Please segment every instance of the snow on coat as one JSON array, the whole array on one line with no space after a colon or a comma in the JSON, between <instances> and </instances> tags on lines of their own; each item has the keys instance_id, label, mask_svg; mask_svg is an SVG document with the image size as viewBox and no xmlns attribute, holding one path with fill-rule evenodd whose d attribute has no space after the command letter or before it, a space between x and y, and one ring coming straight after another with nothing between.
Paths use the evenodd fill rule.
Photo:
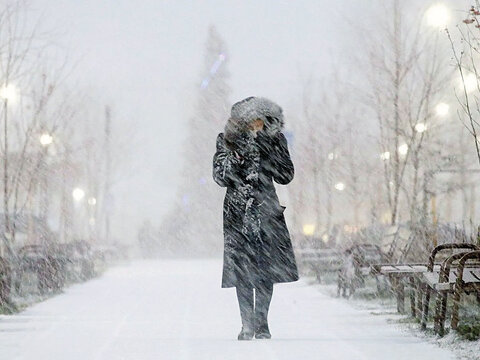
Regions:
<instances>
[{"instance_id":1,"label":"snow on coat","mask_svg":"<svg viewBox=\"0 0 480 360\"><path fill-rule=\"evenodd\" d=\"M216 152L213 158L213 178L217 184L227 189L223 207L224 229L224 257L222 287L232 287L242 282L254 287L260 282L269 281L276 283L294 281L298 280L298 272L289 233L285 221L283 212L286 208L279 204L273 181L282 184L288 184L294 177L294 168L288 150L287 140L281 131L284 124L282 109L268 99L251 97L232 106L232 118L228 121L224 132L217 135ZM264 120L265 128L256 135L245 130L249 122L258 118Z\"/></svg>"}]
</instances>

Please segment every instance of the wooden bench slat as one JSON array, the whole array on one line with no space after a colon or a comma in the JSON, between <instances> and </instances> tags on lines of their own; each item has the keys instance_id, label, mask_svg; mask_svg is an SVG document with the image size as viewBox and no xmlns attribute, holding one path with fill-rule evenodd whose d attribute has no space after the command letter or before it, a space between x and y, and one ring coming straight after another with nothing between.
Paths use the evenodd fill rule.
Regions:
<instances>
[{"instance_id":1,"label":"wooden bench slat","mask_svg":"<svg viewBox=\"0 0 480 360\"><path fill-rule=\"evenodd\" d=\"M425 272L427 271L427 266L425 265L401 265L395 266L391 265L387 265L385 266L380 266L380 268L377 268L379 273L387 275L388 274L413 274ZM439 271L440 267L439 265L435 265L433 269Z\"/></svg>"},{"instance_id":2,"label":"wooden bench slat","mask_svg":"<svg viewBox=\"0 0 480 360\"><path fill-rule=\"evenodd\" d=\"M439 283L439 271L430 272L422 274L422 278L428 285L436 290L441 291L448 291L453 290L457 277L457 272L453 268L449 275L449 281L444 283ZM480 269L476 268L464 268L463 279L464 283L480 283Z\"/></svg>"},{"instance_id":3,"label":"wooden bench slat","mask_svg":"<svg viewBox=\"0 0 480 360\"><path fill-rule=\"evenodd\" d=\"M400 271L411 271L414 269L411 266L407 265L399 265L395 267Z\"/></svg>"},{"instance_id":4,"label":"wooden bench slat","mask_svg":"<svg viewBox=\"0 0 480 360\"><path fill-rule=\"evenodd\" d=\"M465 269L464 274L463 281L466 283L475 283L480 282L480 269Z\"/></svg>"}]
</instances>

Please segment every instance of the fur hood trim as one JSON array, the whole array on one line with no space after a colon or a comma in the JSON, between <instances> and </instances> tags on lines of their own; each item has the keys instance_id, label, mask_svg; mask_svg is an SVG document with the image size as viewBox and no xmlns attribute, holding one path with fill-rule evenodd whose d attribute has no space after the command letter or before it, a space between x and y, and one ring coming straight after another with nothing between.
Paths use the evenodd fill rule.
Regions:
<instances>
[{"instance_id":1,"label":"fur hood trim","mask_svg":"<svg viewBox=\"0 0 480 360\"><path fill-rule=\"evenodd\" d=\"M267 98L257 97L249 97L233 105L231 111L231 117L242 121L247 124L256 119L264 120L265 126L264 130L267 134L272 136L283 130L284 122L283 110L280 106Z\"/></svg>"}]
</instances>

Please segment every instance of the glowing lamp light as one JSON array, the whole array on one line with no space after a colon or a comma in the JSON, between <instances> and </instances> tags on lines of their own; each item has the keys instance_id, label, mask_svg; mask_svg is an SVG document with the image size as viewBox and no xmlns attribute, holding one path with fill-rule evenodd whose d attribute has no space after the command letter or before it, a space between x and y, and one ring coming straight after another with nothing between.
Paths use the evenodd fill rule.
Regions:
<instances>
[{"instance_id":1,"label":"glowing lamp light","mask_svg":"<svg viewBox=\"0 0 480 360\"><path fill-rule=\"evenodd\" d=\"M345 186L346 187L344 183L342 182L337 182L339 183L335 184L335 189L339 191L341 191L345 190Z\"/></svg>"},{"instance_id":2,"label":"glowing lamp light","mask_svg":"<svg viewBox=\"0 0 480 360\"><path fill-rule=\"evenodd\" d=\"M351 225L345 225L343 229L344 229L344 232L349 233L356 233L358 230L357 226Z\"/></svg>"},{"instance_id":3,"label":"glowing lamp light","mask_svg":"<svg viewBox=\"0 0 480 360\"><path fill-rule=\"evenodd\" d=\"M450 14L449 10L445 5L441 4L437 4L432 6L427 10L426 15L427 22L429 26L440 28L445 27L448 23L450 19Z\"/></svg>"},{"instance_id":4,"label":"glowing lamp light","mask_svg":"<svg viewBox=\"0 0 480 360\"><path fill-rule=\"evenodd\" d=\"M451 107L447 104L442 102L443 103L439 103L435 108L435 111L437 115L442 117L447 115L449 111L449 107Z\"/></svg>"},{"instance_id":5,"label":"glowing lamp light","mask_svg":"<svg viewBox=\"0 0 480 360\"><path fill-rule=\"evenodd\" d=\"M97 201L95 197L91 197L89 198L88 199L88 204L92 206L96 205Z\"/></svg>"},{"instance_id":6,"label":"glowing lamp light","mask_svg":"<svg viewBox=\"0 0 480 360\"><path fill-rule=\"evenodd\" d=\"M43 146L47 146L51 144L52 144L53 140L53 136L47 133L45 133L40 136L40 144Z\"/></svg>"},{"instance_id":7,"label":"glowing lamp light","mask_svg":"<svg viewBox=\"0 0 480 360\"><path fill-rule=\"evenodd\" d=\"M72 195L75 201L79 202L80 201L85 197L85 191L80 188L76 187L72 192Z\"/></svg>"},{"instance_id":8,"label":"glowing lamp light","mask_svg":"<svg viewBox=\"0 0 480 360\"><path fill-rule=\"evenodd\" d=\"M386 151L387 152L382 152L384 153L380 154L380 158L385 161L389 160L390 158L390 154L391 156L390 152Z\"/></svg>"},{"instance_id":9,"label":"glowing lamp light","mask_svg":"<svg viewBox=\"0 0 480 360\"><path fill-rule=\"evenodd\" d=\"M409 148L408 144L403 144L399 146L398 151L400 155L405 156L408 152Z\"/></svg>"},{"instance_id":10,"label":"glowing lamp light","mask_svg":"<svg viewBox=\"0 0 480 360\"><path fill-rule=\"evenodd\" d=\"M417 133L422 133L426 131L427 130L427 126L423 123L417 123L415 127L415 131L419 132Z\"/></svg>"},{"instance_id":11,"label":"glowing lamp light","mask_svg":"<svg viewBox=\"0 0 480 360\"><path fill-rule=\"evenodd\" d=\"M303 227L303 231L304 235L309 236L313 235L315 231L315 225L313 224L304 224Z\"/></svg>"},{"instance_id":12,"label":"glowing lamp light","mask_svg":"<svg viewBox=\"0 0 480 360\"><path fill-rule=\"evenodd\" d=\"M338 159L339 155L336 153L332 152L327 155L329 156L327 156L330 161L332 161L336 159Z\"/></svg>"},{"instance_id":13,"label":"glowing lamp light","mask_svg":"<svg viewBox=\"0 0 480 360\"><path fill-rule=\"evenodd\" d=\"M11 84L7 85L5 85L0 88L0 98L4 100L13 101L15 101L17 97L17 90L15 86Z\"/></svg>"},{"instance_id":14,"label":"glowing lamp light","mask_svg":"<svg viewBox=\"0 0 480 360\"><path fill-rule=\"evenodd\" d=\"M459 82L459 87L466 90L467 93L470 93L476 90L478 85L478 80L475 74L473 73L469 73L469 74L464 76L464 80L463 83L461 77L458 82Z\"/></svg>"}]
</instances>

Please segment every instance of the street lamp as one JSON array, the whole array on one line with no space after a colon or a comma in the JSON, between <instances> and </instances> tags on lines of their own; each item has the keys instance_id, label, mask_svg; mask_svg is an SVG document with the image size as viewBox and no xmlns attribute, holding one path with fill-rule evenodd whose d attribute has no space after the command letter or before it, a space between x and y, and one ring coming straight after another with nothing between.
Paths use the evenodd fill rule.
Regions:
<instances>
[{"instance_id":1,"label":"street lamp","mask_svg":"<svg viewBox=\"0 0 480 360\"><path fill-rule=\"evenodd\" d=\"M346 187L344 183L342 182L337 182L339 183L335 184L335 189L339 191L341 191L345 190L345 186Z\"/></svg>"},{"instance_id":2,"label":"street lamp","mask_svg":"<svg viewBox=\"0 0 480 360\"><path fill-rule=\"evenodd\" d=\"M16 100L17 96L17 89L14 85L10 84L6 85L3 85L0 89L0 98L7 101L12 102L14 102Z\"/></svg>"},{"instance_id":3,"label":"street lamp","mask_svg":"<svg viewBox=\"0 0 480 360\"><path fill-rule=\"evenodd\" d=\"M385 151L387 152L382 152L384 153L380 154L380 157L381 159L386 161L390 159L390 155L391 155L389 151Z\"/></svg>"},{"instance_id":4,"label":"street lamp","mask_svg":"<svg viewBox=\"0 0 480 360\"><path fill-rule=\"evenodd\" d=\"M464 76L465 77L459 79L459 87L463 89L464 88L467 93L470 93L476 90L478 86L478 81L477 76L473 73L468 73L468 74Z\"/></svg>"},{"instance_id":5,"label":"street lamp","mask_svg":"<svg viewBox=\"0 0 480 360\"><path fill-rule=\"evenodd\" d=\"M409 148L408 144L403 144L399 146L398 149L399 154L403 156L407 155Z\"/></svg>"},{"instance_id":6,"label":"street lamp","mask_svg":"<svg viewBox=\"0 0 480 360\"><path fill-rule=\"evenodd\" d=\"M415 125L415 131L419 132L417 133L422 133L426 131L427 129L427 128L426 124L422 123L419 123Z\"/></svg>"},{"instance_id":7,"label":"street lamp","mask_svg":"<svg viewBox=\"0 0 480 360\"><path fill-rule=\"evenodd\" d=\"M445 5L441 4L437 4L432 6L428 9L426 13L426 17L428 25L434 27L441 28L445 27L448 23L450 19L450 14L449 10Z\"/></svg>"},{"instance_id":8,"label":"street lamp","mask_svg":"<svg viewBox=\"0 0 480 360\"><path fill-rule=\"evenodd\" d=\"M96 198L95 197L92 197L88 198L88 204L92 206L95 206L97 202Z\"/></svg>"},{"instance_id":9,"label":"street lamp","mask_svg":"<svg viewBox=\"0 0 480 360\"><path fill-rule=\"evenodd\" d=\"M435 108L436 114L441 117L443 117L447 115L449 111L449 105L445 103L441 102L442 103L437 104Z\"/></svg>"},{"instance_id":10,"label":"street lamp","mask_svg":"<svg viewBox=\"0 0 480 360\"><path fill-rule=\"evenodd\" d=\"M315 224L304 224L303 227L303 231L304 235L308 236L312 236L314 234L315 230Z\"/></svg>"},{"instance_id":11,"label":"street lamp","mask_svg":"<svg viewBox=\"0 0 480 360\"><path fill-rule=\"evenodd\" d=\"M82 189L77 187L72 191L72 195L75 201L79 202L82 201L85 196L85 191Z\"/></svg>"},{"instance_id":12,"label":"street lamp","mask_svg":"<svg viewBox=\"0 0 480 360\"><path fill-rule=\"evenodd\" d=\"M332 152L328 154L328 158L331 162L332 161L338 158L338 154L337 154L333 152Z\"/></svg>"},{"instance_id":13,"label":"street lamp","mask_svg":"<svg viewBox=\"0 0 480 360\"><path fill-rule=\"evenodd\" d=\"M329 236L327 234L323 234L325 235L322 235L322 240L326 245L329 241Z\"/></svg>"},{"instance_id":14,"label":"street lamp","mask_svg":"<svg viewBox=\"0 0 480 360\"><path fill-rule=\"evenodd\" d=\"M47 133L45 133L40 136L40 144L43 146L47 146L53 143L53 136Z\"/></svg>"},{"instance_id":15,"label":"street lamp","mask_svg":"<svg viewBox=\"0 0 480 360\"><path fill-rule=\"evenodd\" d=\"M15 100L17 92L15 87L11 84L5 83L0 89L0 97L3 101L3 120L4 124L3 133L4 146L3 173L3 186L4 190L3 194L4 202L3 207L4 205L5 229L5 233L12 237L13 241L14 233L10 227L9 204L8 206L9 180L8 165L9 161L8 128L8 106L9 102L13 102Z\"/></svg>"}]
</instances>

